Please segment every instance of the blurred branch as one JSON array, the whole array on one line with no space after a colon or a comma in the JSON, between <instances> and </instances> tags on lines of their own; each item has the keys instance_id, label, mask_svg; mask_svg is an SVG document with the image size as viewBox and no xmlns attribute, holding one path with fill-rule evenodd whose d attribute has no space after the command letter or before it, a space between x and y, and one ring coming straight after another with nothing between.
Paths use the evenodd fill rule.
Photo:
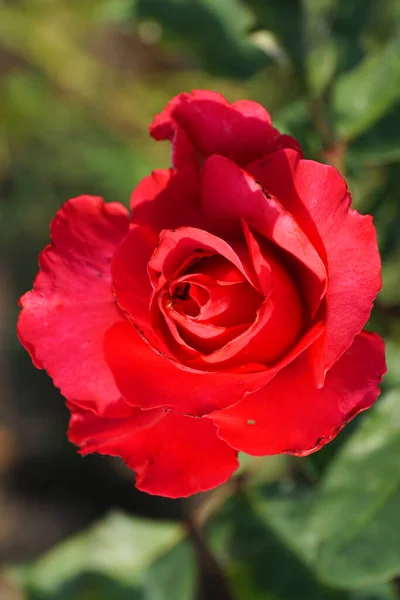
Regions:
<instances>
[{"instance_id":1,"label":"blurred branch","mask_svg":"<svg viewBox=\"0 0 400 600\"><path fill-rule=\"evenodd\" d=\"M204 527L208 522L222 507L229 498L239 492L247 479L247 475L245 472L228 481L225 485L221 486L206 494L204 499L197 504L193 504L197 497L189 498L184 505L184 512L183 519L187 527L189 535L196 550L198 555L201 568L203 573L202 584L202 588L200 596L206 600L209 598L218 598L218 600L236 600L227 581L224 573L215 557L209 549L203 535L203 531Z\"/></svg>"},{"instance_id":2,"label":"blurred branch","mask_svg":"<svg viewBox=\"0 0 400 600\"><path fill-rule=\"evenodd\" d=\"M235 477L234 477L225 484L217 488L213 491L207 494L204 500L191 510L189 505L188 513L190 522L197 528L201 528L214 516L230 497L236 494L241 490L247 479L247 473L243 473Z\"/></svg>"},{"instance_id":3,"label":"blurred branch","mask_svg":"<svg viewBox=\"0 0 400 600\"><path fill-rule=\"evenodd\" d=\"M193 518L189 517L185 521L189 534L198 556L201 569L203 573L201 584L200 597L205 599L212 598L218 598L218 600L236 600L223 571L217 560L206 544L202 531Z\"/></svg>"},{"instance_id":4,"label":"blurred branch","mask_svg":"<svg viewBox=\"0 0 400 600\"><path fill-rule=\"evenodd\" d=\"M314 123L315 128L317 132L320 137L324 149L328 149L334 146L335 142L333 133L331 130L326 114L325 107L321 99L315 98L310 98L309 103L310 112Z\"/></svg>"}]
</instances>

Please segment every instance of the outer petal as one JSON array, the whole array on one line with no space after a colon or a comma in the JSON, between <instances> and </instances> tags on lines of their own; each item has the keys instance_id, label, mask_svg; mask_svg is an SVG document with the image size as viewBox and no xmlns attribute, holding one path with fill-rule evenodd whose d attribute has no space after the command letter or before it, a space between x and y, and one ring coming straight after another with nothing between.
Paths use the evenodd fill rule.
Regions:
<instances>
[{"instance_id":1,"label":"outer petal","mask_svg":"<svg viewBox=\"0 0 400 600\"><path fill-rule=\"evenodd\" d=\"M161 410L142 411L134 408L131 416L124 419L116 419L102 418L89 411L80 410L70 405L72 413L69 431L70 440L81 447L81 454L86 455L93 452L120 457L136 472L136 488L149 493L173 498L184 497L213 488L225 482L238 467L237 452L218 438L215 426L208 419L197 419L180 415L167 414Z\"/></svg>"},{"instance_id":2,"label":"outer petal","mask_svg":"<svg viewBox=\"0 0 400 600\"><path fill-rule=\"evenodd\" d=\"M115 203L105 204L100 197L83 196L68 201L58 213L52 223L51 230L52 245L45 248L40 257L40 271L36 279L33 290L22 297L20 303L23 309L18 322L18 334L23 345L30 353L36 367L46 369L63 395L81 406L94 410L100 414L124 412L119 393L103 355L103 334L112 324L121 319L121 314L114 300L111 283L110 264L115 248L128 230L128 214L123 206Z\"/></svg>"},{"instance_id":3,"label":"outer petal","mask_svg":"<svg viewBox=\"0 0 400 600\"><path fill-rule=\"evenodd\" d=\"M310 309L314 316L325 293L326 285L326 269L315 248L291 214L273 197L264 193L261 187L253 178L231 161L222 156L214 155L205 161L202 178L202 204L204 215L208 222L208 228L228 239L242 235L242 223L243 219L253 228L285 252L286 256L304 284L304 293L309 302Z\"/></svg>"},{"instance_id":4,"label":"outer petal","mask_svg":"<svg viewBox=\"0 0 400 600\"><path fill-rule=\"evenodd\" d=\"M246 371L240 372L206 372L179 365L153 350L140 336L129 322L115 324L105 335L105 351L106 359L113 373L117 386L128 403L143 409L162 408L170 409L174 412L188 415L201 416L236 403L243 398L245 394L258 390L273 378L277 372L288 364L307 348L322 333L322 324L316 323L307 333L288 353L277 365L270 369L253 372Z\"/></svg>"},{"instance_id":5,"label":"outer petal","mask_svg":"<svg viewBox=\"0 0 400 600\"><path fill-rule=\"evenodd\" d=\"M269 114L261 105L255 102L242 100L230 105L223 96L215 92L195 90L190 93L183 93L177 96L169 103L161 114L157 115L150 127L150 133L157 140L170 139L173 143L174 165L178 157L182 163L182 154L192 155L187 142L188 138L200 154L207 157L213 154L222 154L242 166L255 159L278 149L288 147L300 150L298 142L289 136L282 135L272 126ZM184 131L186 135L179 144L179 129Z\"/></svg>"},{"instance_id":6,"label":"outer petal","mask_svg":"<svg viewBox=\"0 0 400 600\"><path fill-rule=\"evenodd\" d=\"M105 335L105 355L123 397L132 405L144 409L165 407L179 413L201 416L219 408L223 408L241 399L246 391L258 389L269 378L267 373L244 374L229 372L223 373L201 372L178 365L166 357L154 351L140 336L129 322L115 324Z\"/></svg>"},{"instance_id":7,"label":"outer petal","mask_svg":"<svg viewBox=\"0 0 400 600\"><path fill-rule=\"evenodd\" d=\"M383 341L378 335L363 331L355 340L353 344L328 372L323 389L316 388L313 382L313 375L304 354L284 369L265 387L254 394L250 395L236 405L225 410L214 413L210 417L219 428L219 436L231 446L252 455L263 455L283 453L306 455L315 451L333 439L346 423L362 411L370 407L379 395L378 385L386 370Z\"/></svg>"},{"instance_id":8,"label":"outer petal","mask_svg":"<svg viewBox=\"0 0 400 600\"><path fill-rule=\"evenodd\" d=\"M175 169L163 170L154 170L151 175L143 179L134 190L131 196L132 219L134 223L150 227L158 232L164 229L174 229L183 225L201 227L203 220L200 208L200 192L198 175L187 169L173 170Z\"/></svg>"},{"instance_id":9,"label":"outer petal","mask_svg":"<svg viewBox=\"0 0 400 600\"><path fill-rule=\"evenodd\" d=\"M368 320L374 300L381 287L380 262L375 230L370 215L364 216L349 208L351 200L346 184L335 168L312 161L304 160L295 151L283 150L248 168L270 194L274 194L285 207L294 215L325 261L329 275L326 297L326 331L324 337L319 340L313 350L318 384L322 386L326 373L349 346Z\"/></svg>"}]
</instances>

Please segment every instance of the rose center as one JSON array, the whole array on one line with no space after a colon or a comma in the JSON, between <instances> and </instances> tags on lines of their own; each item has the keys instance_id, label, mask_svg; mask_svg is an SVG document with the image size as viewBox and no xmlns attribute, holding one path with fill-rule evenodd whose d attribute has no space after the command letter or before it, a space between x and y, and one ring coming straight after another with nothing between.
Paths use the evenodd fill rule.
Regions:
<instances>
[{"instance_id":1,"label":"rose center","mask_svg":"<svg viewBox=\"0 0 400 600\"><path fill-rule=\"evenodd\" d=\"M175 279L170 282L167 292L162 303L170 330L180 337L190 347L204 354L209 354L223 347L230 341L245 331L252 324L263 301L263 295L253 288L244 275L224 257L214 255L197 260Z\"/></svg>"},{"instance_id":2,"label":"rose center","mask_svg":"<svg viewBox=\"0 0 400 600\"><path fill-rule=\"evenodd\" d=\"M187 282L182 282L177 285L173 295L171 303L175 310L182 314L185 314L192 317L197 317L200 312L202 304L199 295L194 286Z\"/></svg>"}]
</instances>

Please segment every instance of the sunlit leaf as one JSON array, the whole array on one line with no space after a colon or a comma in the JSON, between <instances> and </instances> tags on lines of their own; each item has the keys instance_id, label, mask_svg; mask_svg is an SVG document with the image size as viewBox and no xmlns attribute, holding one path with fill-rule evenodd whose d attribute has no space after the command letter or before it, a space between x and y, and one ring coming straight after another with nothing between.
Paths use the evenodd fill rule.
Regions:
<instances>
[{"instance_id":1,"label":"sunlit leaf","mask_svg":"<svg viewBox=\"0 0 400 600\"><path fill-rule=\"evenodd\" d=\"M28 591L30 600L100 600L133 598L131 600L193 600L196 587L196 571L194 553L188 542L184 541L185 531L179 523L157 521L135 518L119 512L114 512L99 523L58 546L50 551L31 565L16 568L10 572L15 581L19 582L22 588ZM178 569L182 576L176 576Z\"/></svg>"},{"instance_id":2,"label":"sunlit leaf","mask_svg":"<svg viewBox=\"0 0 400 600\"><path fill-rule=\"evenodd\" d=\"M361 134L384 116L385 112L389 110L398 99L400 95L400 36L396 36L382 48L370 54L349 72L343 74L337 79L333 94L333 109L337 132L343 140L349 140Z\"/></svg>"},{"instance_id":3,"label":"sunlit leaf","mask_svg":"<svg viewBox=\"0 0 400 600\"><path fill-rule=\"evenodd\" d=\"M352 159L368 165L378 165L400 161L400 103L398 100L390 111L383 118L356 140L349 150Z\"/></svg>"},{"instance_id":4,"label":"sunlit leaf","mask_svg":"<svg viewBox=\"0 0 400 600\"><path fill-rule=\"evenodd\" d=\"M316 549L316 567L321 577L335 585L343 587L356 587L381 581L386 581L400 572L400 471L399 467L400 453L400 427L399 408L400 396L397 391L388 393L374 408L342 450L332 465L323 484L308 527L317 532L321 542Z\"/></svg>"}]
</instances>

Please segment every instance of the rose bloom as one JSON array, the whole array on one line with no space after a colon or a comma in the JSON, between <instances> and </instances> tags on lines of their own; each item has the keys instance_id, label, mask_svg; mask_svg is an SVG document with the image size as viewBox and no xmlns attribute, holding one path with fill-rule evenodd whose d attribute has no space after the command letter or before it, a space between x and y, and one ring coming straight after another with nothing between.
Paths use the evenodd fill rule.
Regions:
<instances>
[{"instance_id":1,"label":"rose bloom","mask_svg":"<svg viewBox=\"0 0 400 600\"><path fill-rule=\"evenodd\" d=\"M230 104L216 92L196 91L175 97L149 127L153 138L172 142L172 169L155 171L139 183L131 198L131 215L122 204L104 202L100 197L80 196L65 203L51 224L51 243L40 255L40 269L32 291L22 296L18 332L36 367L45 369L66 399L71 414L69 437L83 456L93 452L120 457L136 472L136 486L145 492L178 498L210 489L226 481L238 466L238 450L256 456L286 453L304 457L333 439L347 422L374 403L379 393L378 385L385 370L384 346L380 336L363 330L381 285L380 261L372 218L353 211L346 183L335 168L303 158L298 141L275 130L265 109L251 100Z\"/></svg>"}]
</instances>

